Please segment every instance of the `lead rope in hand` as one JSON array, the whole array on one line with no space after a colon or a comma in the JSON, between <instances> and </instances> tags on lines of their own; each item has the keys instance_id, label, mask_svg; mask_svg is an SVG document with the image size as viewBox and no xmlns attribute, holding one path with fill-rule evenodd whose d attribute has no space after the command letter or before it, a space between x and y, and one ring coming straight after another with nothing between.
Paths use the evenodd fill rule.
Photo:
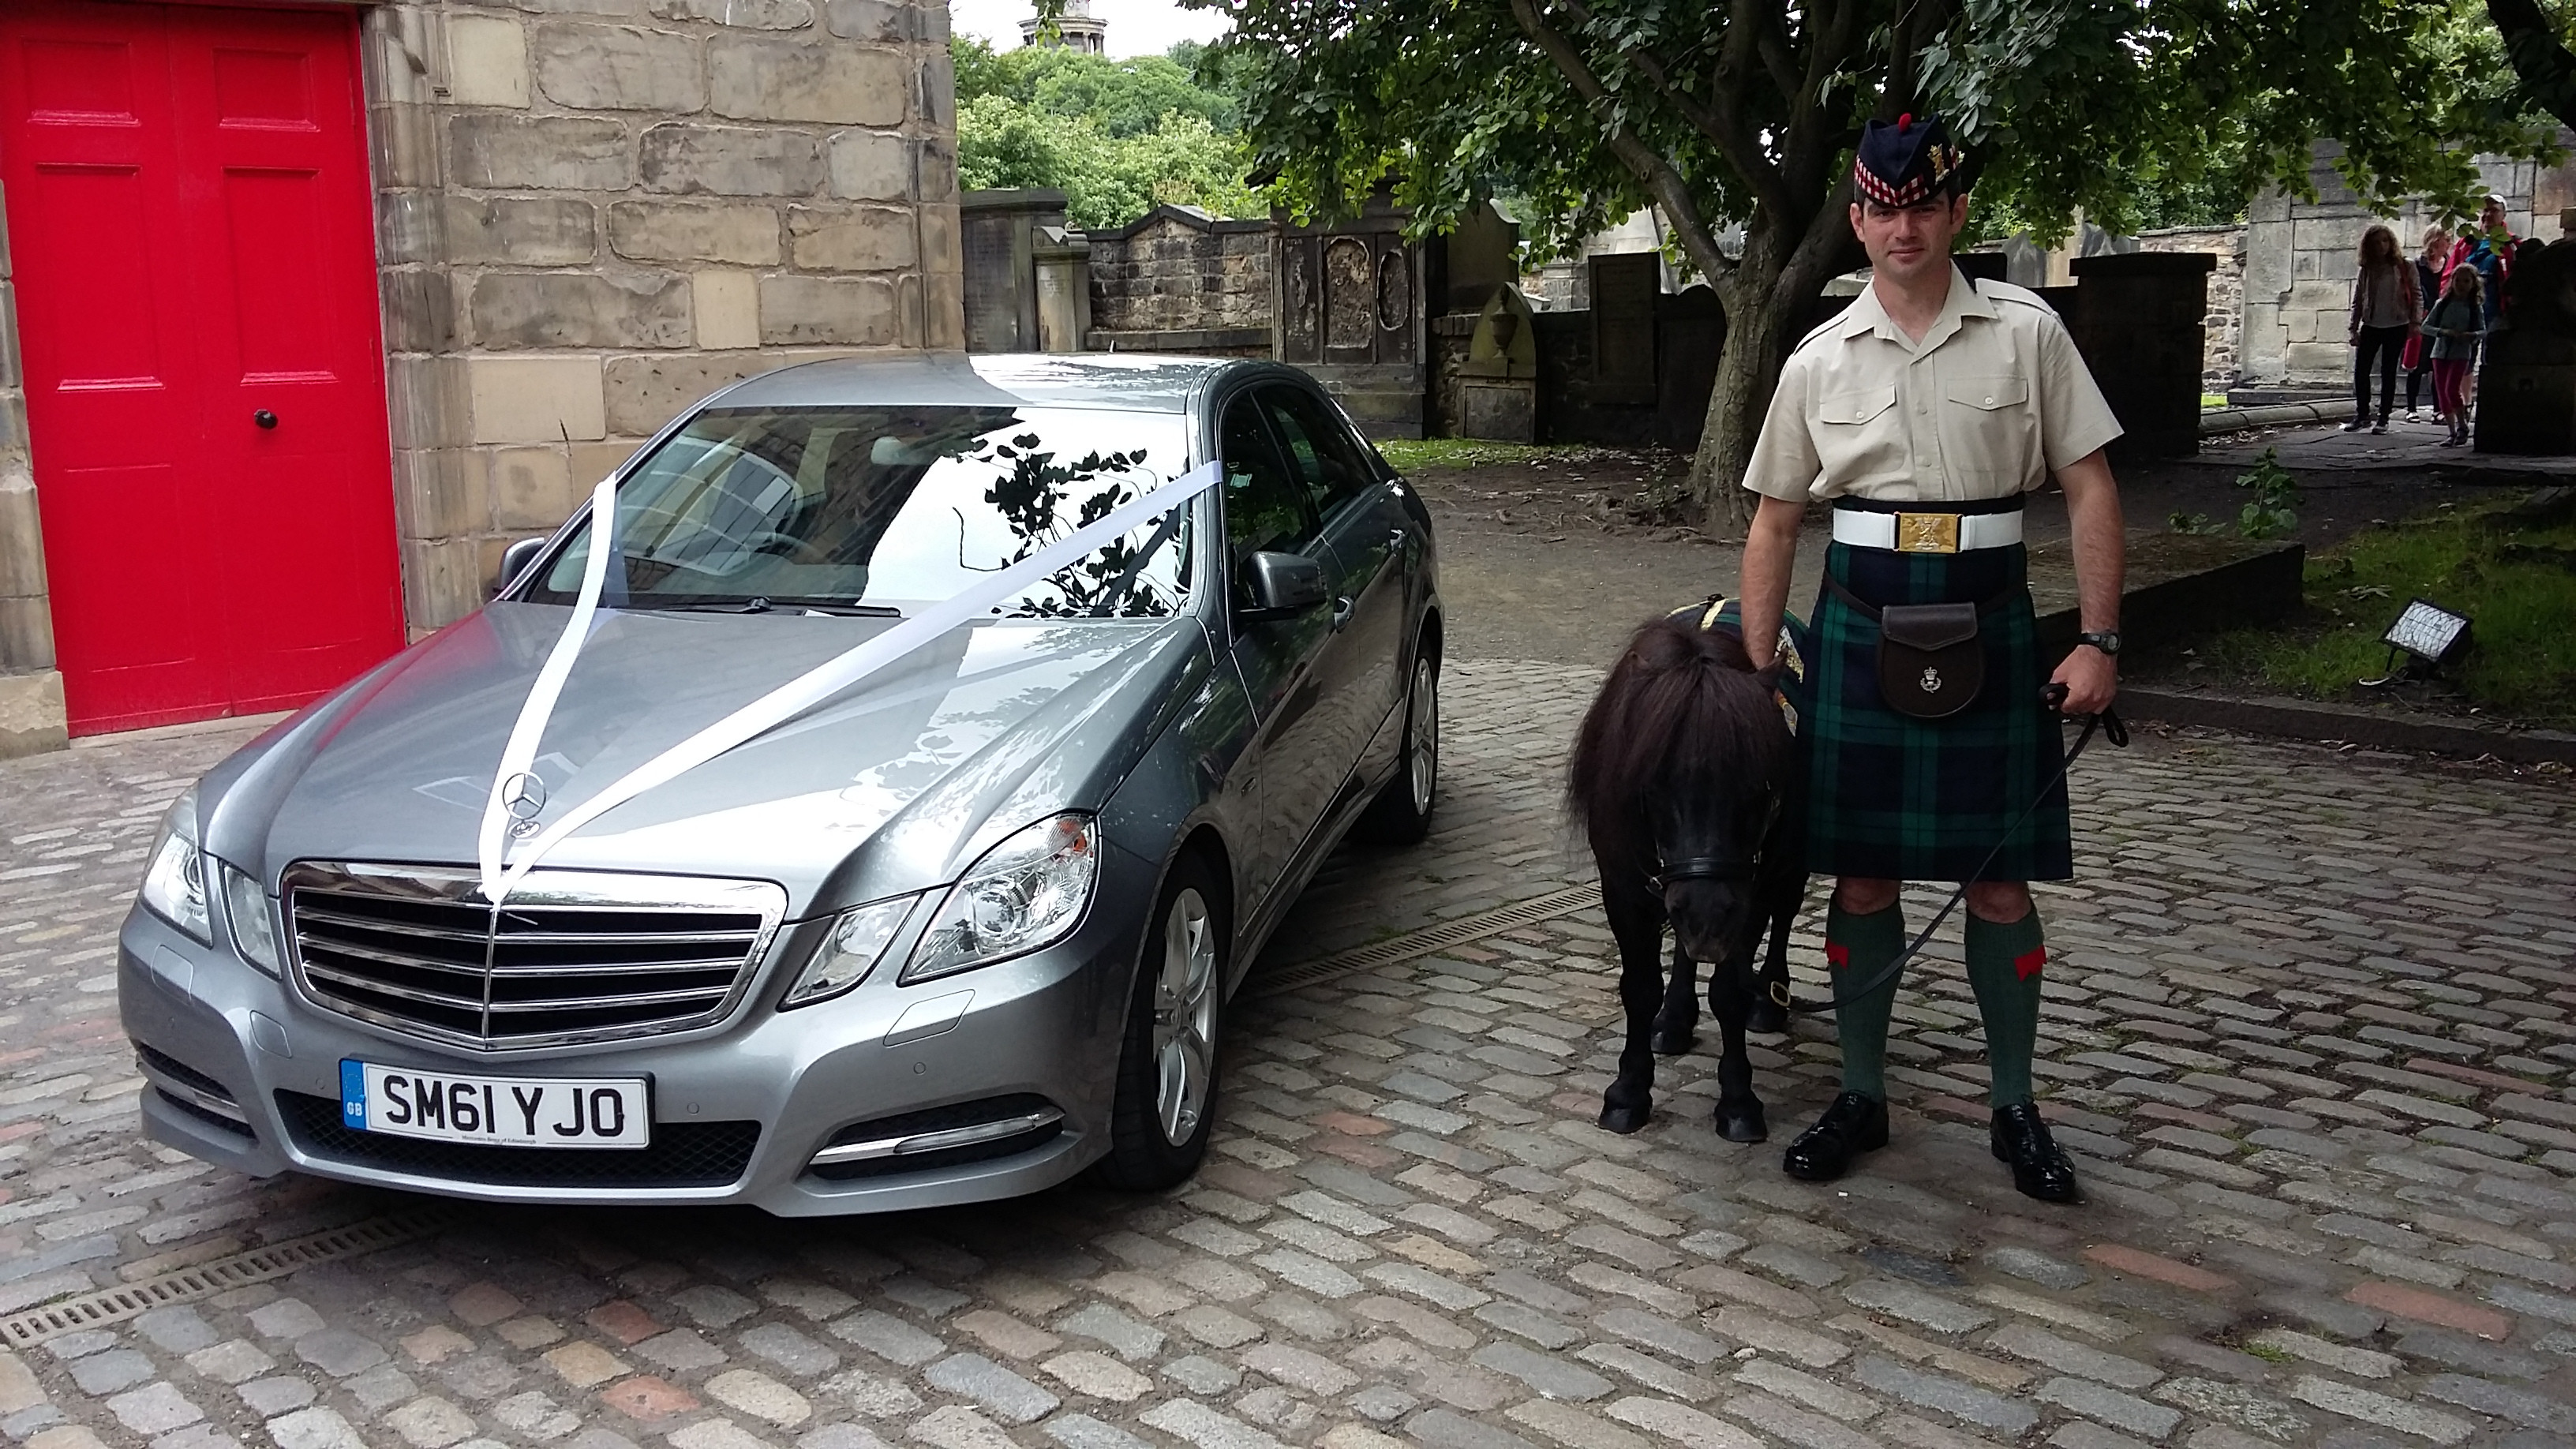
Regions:
<instances>
[{"instance_id":1,"label":"lead rope in hand","mask_svg":"<svg viewBox=\"0 0 2576 1449\"><path fill-rule=\"evenodd\" d=\"M1969 891L2029 819L2052 788L2064 780L2097 731L2115 747L2127 748L2130 734L2114 710L2106 708L2098 713L2082 715L2082 731L2054 774L2045 782L1976 868L1898 957L1868 982L1847 994L1839 993L1831 1000L1793 998L1785 982L1772 984L1769 998L1785 1009L1807 1015L1825 1015L1894 987L1906 967L1918 956L1939 927L1965 899ZM2065 686L2053 682L2042 690L2042 707L2064 719L2061 708L2068 694Z\"/></svg>"}]
</instances>

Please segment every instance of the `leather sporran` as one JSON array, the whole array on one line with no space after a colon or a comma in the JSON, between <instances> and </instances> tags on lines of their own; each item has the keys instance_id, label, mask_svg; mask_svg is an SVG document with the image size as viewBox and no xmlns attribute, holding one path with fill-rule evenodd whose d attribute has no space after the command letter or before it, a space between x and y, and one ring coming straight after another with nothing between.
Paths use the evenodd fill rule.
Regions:
<instances>
[{"instance_id":1,"label":"leather sporran","mask_svg":"<svg viewBox=\"0 0 2576 1449\"><path fill-rule=\"evenodd\" d=\"M1986 658L1979 636L1979 606L1974 603L1884 606L1879 615L1878 679L1883 700L1897 712L1917 719L1940 720L1965 710L1981 692Z\"/></svg>"}]
</instances>

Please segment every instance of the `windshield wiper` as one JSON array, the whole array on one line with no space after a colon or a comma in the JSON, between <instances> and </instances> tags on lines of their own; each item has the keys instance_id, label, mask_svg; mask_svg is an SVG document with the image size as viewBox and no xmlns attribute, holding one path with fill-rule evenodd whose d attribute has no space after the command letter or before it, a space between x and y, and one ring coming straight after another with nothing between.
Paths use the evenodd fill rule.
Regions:
<instances>
[{"instance_id":1,"label":"windshield wiper","mask_svg":"<svg viewBox=\"0 0 2576 1449\"><path fill-rule=\"evenodd\" d=\"M840 616L900 618L903 612L895 606L816 597L782 596L703 596L679 600L639 601L635 606L642 609L753 614L785 609L824 613Z\"/></svg>"}]
</instances>

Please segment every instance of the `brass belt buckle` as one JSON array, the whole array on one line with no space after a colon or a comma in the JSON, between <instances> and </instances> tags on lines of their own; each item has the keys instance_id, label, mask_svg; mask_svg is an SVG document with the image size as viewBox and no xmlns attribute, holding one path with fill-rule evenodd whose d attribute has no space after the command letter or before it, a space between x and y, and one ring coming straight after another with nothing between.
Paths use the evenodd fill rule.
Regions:
<instances>
[{"instance_id":1,"label":"brass belt buckle","mask_svg":"<svg viewBox=\"0 0 2576 1449\"><path fill-rule=\"evenodd\" d=\"M1896 550L1904 552L1954 554L1959 551L1960 515L1956 513L1900 513L1896 515Z\"/></svg>"}]
</instances>

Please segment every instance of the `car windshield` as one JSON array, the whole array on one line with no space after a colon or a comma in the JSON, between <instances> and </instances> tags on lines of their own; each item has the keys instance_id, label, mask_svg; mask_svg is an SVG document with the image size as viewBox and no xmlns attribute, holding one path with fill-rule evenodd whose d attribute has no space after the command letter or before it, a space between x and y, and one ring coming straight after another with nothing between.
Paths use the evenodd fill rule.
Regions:
<instances>
[{"instance_id":1,"label":"car windshield","mask_svg":"<svg viewBox=\"0 0 2576 1449\"><path fill-rule=\"evenodd\" d=\"M950 598L1185 471L1187 434L1181 416L1126 411L968 406L705 409L618 485L616 544L623 566L611 565L604 605L633 608L791 608L900 613ZM1182 507L1131 532L997 606L1002 617L1161 617L1175 613L1186 600L1190 575L1188 508ZM577 596L593 536L587 520L524 598L566 604Z\"/></svg>"}]
</instances>

